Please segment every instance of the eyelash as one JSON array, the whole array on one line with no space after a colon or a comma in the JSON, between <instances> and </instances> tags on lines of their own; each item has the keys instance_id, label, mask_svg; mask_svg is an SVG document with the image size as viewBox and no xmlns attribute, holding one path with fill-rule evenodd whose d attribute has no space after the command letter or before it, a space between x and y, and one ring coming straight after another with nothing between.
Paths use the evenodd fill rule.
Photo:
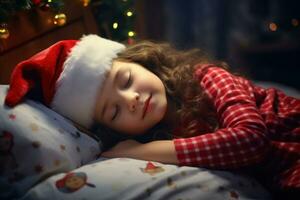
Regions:
<instances>
[{"instance_id":1,"label":"eyelash","mask_svg":"<svg viewBox=\"0 0 300 200\"><path fill-rule=\"evenodd\" d=\"M117 104L116 107L114 114L111 119L112 122L117 116L119 112L119 107Z\"/></svg>"},{"instance_id":2,"label":"eyelash","mask_svg":"<svg viewBox=\"0 0 300 200\"><path fill-rule=\"evenodd\" d=\"M124 88L128 88L130 85L132 79L131 76L131 72L129 72L129 76L128 80L125 85Z\"/></svg>"}]
</instances>

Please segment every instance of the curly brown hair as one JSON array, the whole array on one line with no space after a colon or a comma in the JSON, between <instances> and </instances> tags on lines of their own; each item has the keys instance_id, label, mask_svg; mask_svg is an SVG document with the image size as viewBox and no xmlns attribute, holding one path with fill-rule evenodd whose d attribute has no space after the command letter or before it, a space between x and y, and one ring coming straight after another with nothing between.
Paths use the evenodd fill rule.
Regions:
<instances>
[{"instance_id":1,"label":"curly brown hair","mask_svg":"<svg viewBox=\"0 0 300 200\"><path fill-rule=\"evenodd\" d=\"M217 116L211 101L199 86L199 82L194 77L194 70L208 65L202 65L207 63L224 68L228 68L227 64L223 62L213 61L209 56L199 49L191 49L186 51L182 50L178 50L167 43L157 43L149 41L141 41L131 45L130 45L123 51L118 54L117 60L132 62L139 64L158 76L162 81L166 89L168 102L172 102L176 108L176 113L180 120L180 123L185 124L181 135L172 135L175 137L189 137L201 133L206 133L215 130L218 125ZM152 131L166 131L170 132L170 127L166 127L159 123L157 126L153 127Z\"/></svg>"}]
</instances>

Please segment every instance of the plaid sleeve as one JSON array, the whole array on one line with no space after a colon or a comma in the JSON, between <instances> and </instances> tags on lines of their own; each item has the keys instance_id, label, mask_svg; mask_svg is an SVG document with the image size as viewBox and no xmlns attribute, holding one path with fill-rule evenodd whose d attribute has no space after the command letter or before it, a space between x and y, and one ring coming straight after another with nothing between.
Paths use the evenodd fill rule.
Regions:
<instances>
[{"instance_id":1,"label":"plaid sleeve","mask_svg":"<svg viewBox=\"0 0 300 200\"><path fill-rule=\"evenodd\" d=\"M251 86L249 82L231 74L221 68L211 67L200 81L201 86L213 101L218 114L220 129L214 132L189 138L173 139L175 146L176 152L180 165L199 166L223 169L232 169L256 163L262 159L269 147L269 143L266 134L266 127L261 116L258 111L253 93L251 91Z\"/></svg>"}]
</instances>

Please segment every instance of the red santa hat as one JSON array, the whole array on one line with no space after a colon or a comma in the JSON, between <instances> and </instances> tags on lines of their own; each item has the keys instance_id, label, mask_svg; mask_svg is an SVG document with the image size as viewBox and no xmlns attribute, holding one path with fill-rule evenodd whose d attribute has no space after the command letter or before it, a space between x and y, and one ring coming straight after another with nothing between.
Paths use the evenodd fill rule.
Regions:
<instances>
[{"instance_id":1,"label":"red santa hat","mask_svg":"<svg viewBox=\"0 0 300 200\"><path fill-rule=\"evenodd\" d=\"M106 39L102 38L96 35L83 36L80 40L67 40L61 41L38 53L32 57L18 64L15 68L12 74L9 89L5 100L5 104L12 107L20 103L28 92L38 83L40 83L45 104L57 112L75 122L87 128L92 125L96 102L97 97L104 81L107 73L111 68L113 59L116 58L118 53L125 49L125 45Z\"/></svg>"}]
</instances>

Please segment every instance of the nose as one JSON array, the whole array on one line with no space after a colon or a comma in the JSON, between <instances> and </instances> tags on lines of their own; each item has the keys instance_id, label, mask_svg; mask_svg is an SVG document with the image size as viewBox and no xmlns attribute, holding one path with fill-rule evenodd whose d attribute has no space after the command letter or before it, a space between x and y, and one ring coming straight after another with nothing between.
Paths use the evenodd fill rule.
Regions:
<instances>
[{"instance_id":1,"label":"nose","mask_svg":"<svg viewBox=\"0 0 300 200\"><path fill-rule=\"evenodd\" d=\"M130 112L134 112L136 109L138 105L139 99L140 97L138 93L131 93L133 94L128 94L127 99L126 98L127 102L128 108Z\"/></svg>"}]
</instances>

